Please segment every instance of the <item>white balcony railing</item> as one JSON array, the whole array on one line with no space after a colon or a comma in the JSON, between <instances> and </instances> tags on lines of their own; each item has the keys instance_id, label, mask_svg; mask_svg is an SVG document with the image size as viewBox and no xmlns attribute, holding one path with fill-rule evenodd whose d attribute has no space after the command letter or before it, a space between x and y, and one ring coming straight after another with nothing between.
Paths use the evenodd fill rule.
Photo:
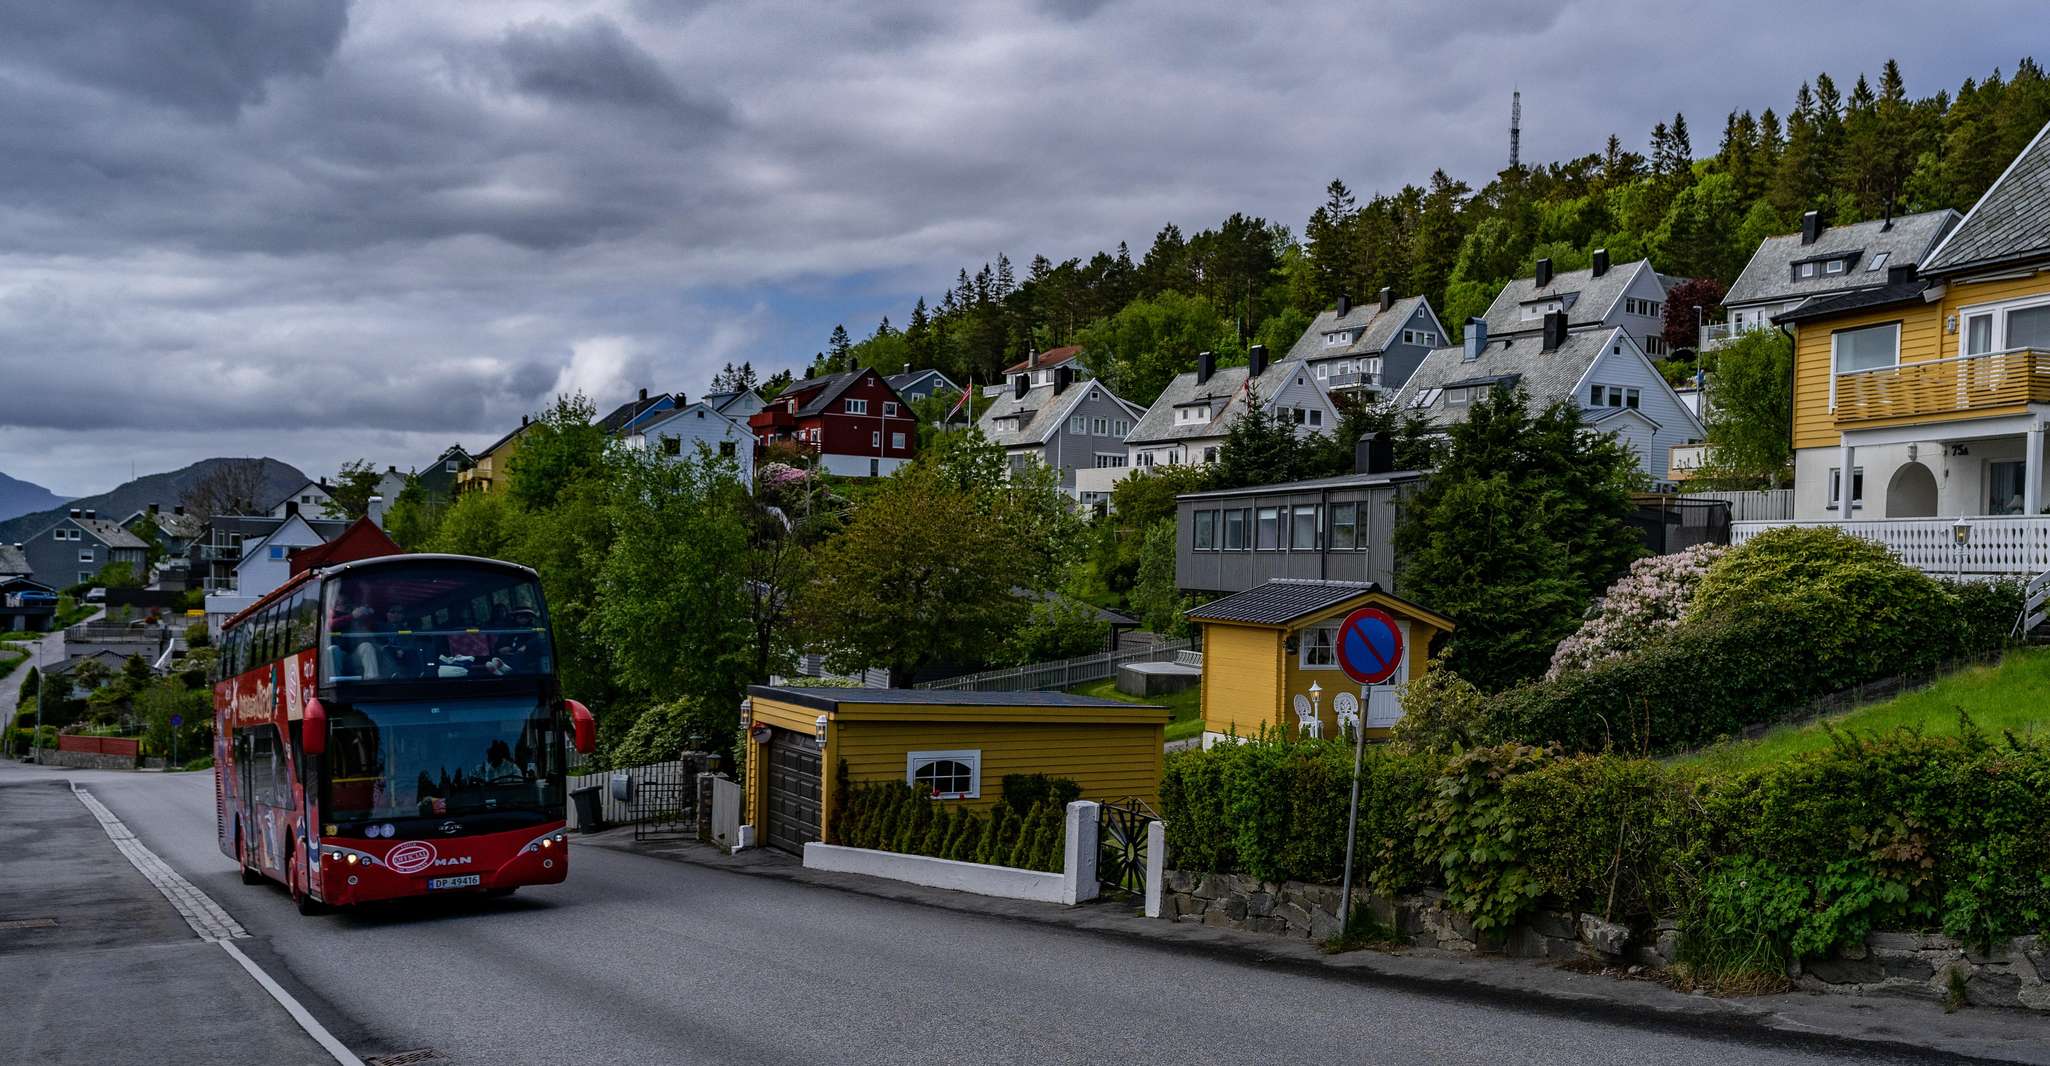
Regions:
<instances>
[{"instance_id":1,"label":"white balcony railing","mask_svg":"<svg viewBox=\"0 0 2050 1066\"><path fill-rule=\"evenodd\" d=\"M1934 518L1845 521L1779 521L1735 522L1732 526L1732 544L1741 544L1765 530L1785 526L1839 526L1847 532L1879 543L1905 563L1933 576L1974 578L2031 577L2050 571L2050 516L1969 516L1962 518ZM1958 524L1965 526L1966 536L1960 543Z\"/></svg>"}]
</instances>

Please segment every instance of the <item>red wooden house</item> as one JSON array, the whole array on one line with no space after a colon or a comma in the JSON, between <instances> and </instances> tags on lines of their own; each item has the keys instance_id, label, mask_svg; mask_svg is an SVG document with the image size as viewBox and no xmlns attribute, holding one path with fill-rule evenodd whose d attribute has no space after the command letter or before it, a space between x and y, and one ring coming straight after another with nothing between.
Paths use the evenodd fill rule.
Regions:
<instances>
[{"instance_id":1,"label":"red wooden house","mask_svg":"<svg viewBox=\"0 0 2050 1066\"><path fill-rule=\"evenodd\" d=\"M780 442L792 442L816 455L821 469L845 477L887 476L914 456L917 443L916 419L909 406L873 368L812 378L796 382L748 419L760 450Z\"/></svg>"}]
</instances>

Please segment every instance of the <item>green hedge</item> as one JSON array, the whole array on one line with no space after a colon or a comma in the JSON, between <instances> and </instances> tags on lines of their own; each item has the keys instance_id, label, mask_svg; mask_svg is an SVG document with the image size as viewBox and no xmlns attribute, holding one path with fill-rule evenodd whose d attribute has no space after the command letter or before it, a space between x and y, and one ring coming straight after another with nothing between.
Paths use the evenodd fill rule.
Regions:
<instances>
[{"instance_id":1,"label":"green hedge","mask_svg":"<svg viewBox=\"0 0 2050 1066\"><path fill-rule=\"evenodd\" d=\"M1869 928L1934 928L1976 942L2050 928L2050 741L1967 731L1958 738L1935 738L1904 731L1878 738L1839 737L1835 747L1763 769L1721 777L1616 755L1566 754L1559 749L1506 744L1440 757L1372 749L1364 763L1358 881L1386 894L1436 887L1483 929L1501 929L1543 904L1645 925L1655 916L1683 914L1691 952L1705 961L1749 960L1767 968L1857 942ZM1338 742L1259 740L1170 755L1161 797L1176 868L1244 873L1265 879L1336 882L1342 861L1351 751Z\"/></svg>"},{"instance_id":2,"label":"green hedge","mask_svg":"<svg viewBox=\"0 0 2050 1066\"><path fill-rule=\"evenodd\" d=\"M841 845L1047 872L1060 872L1064 858L1064 808L1051 797L1023 805L998 803L987 813L976 812L951 801L933 800L928 792L895 781L848 786L842 764L839 802L827 842Z\"/></svg>"},{"instance_id":3,"label":"green hedge","mask_svg":"<svg viewBox=\"0 0 2050 1066\"><path fill-rule=\"evenodd\" d=\"M1472 731L1487 742L1559 743L1569 750L1662 754L1700 747L1751 725L1777 720L1819 697L1885 678L1931 672L1957 659L1987 655L2004 645L2021 600L2019 585L2005 582L1955 584L1934 580L1892 558L1877 545L1830 528L1786 528L1767 532L1722 557L1703 578L1687 619L1625 657L1505 691L1489 699Z\"/></svg>"}]
</instances>

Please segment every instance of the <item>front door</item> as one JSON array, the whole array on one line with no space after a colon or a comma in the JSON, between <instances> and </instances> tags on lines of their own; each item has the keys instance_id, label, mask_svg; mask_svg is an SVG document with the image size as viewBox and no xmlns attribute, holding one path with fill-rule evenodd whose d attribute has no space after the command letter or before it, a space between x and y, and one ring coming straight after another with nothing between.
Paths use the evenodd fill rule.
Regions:
<instances>
[{"instance_id":1,"label":"front door","mask_svg":"<svg viewBox=\"0 0 2050 1066\"><path fill-rule=\"evenodd\" d=\"M765 837L769 845L801 856L804 843L820 840L821 791L821 758L813 736L777 728L767 748L766 813Z\"/></svg>"}]
</instances>

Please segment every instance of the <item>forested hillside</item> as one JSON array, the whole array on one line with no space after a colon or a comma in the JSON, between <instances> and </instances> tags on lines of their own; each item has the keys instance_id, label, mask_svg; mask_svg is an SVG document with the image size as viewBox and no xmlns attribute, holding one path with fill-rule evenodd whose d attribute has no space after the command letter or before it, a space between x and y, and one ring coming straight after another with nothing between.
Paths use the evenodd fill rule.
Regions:
<instances>
[{"instance_id":1,"label":"forested hillside","mask_svg":"<svg viewBox=\"0 0 2050 1066\"><path fill-rule=\"evenodd\" d=\"M1653 128L1646 152L1633 151L1620 136L1577 158L1502 171L1478 186L1437 169L1418 183L1361 197L1338 179L1298 234L1282 223L1237 214L1191 234L1170 221L1136 259L1126 245L1057 263L1036 255L1020 271L1007 256L957 275L951 288L857 342L839 328L812 371L853 365L938 367L957 379L988 382L1031 349L1083 343L1095 368L1126 398L1144 405L1202 349L1216 350L1226 363L1256 342L1282 352L1341 291L1361 298L1389 285L1400 295L1424 292L1451 328L1483 310L1504 282L1549 256L1560 271L1583 267L1593 249L1606 247L1616 263L1648 255L1665 274L1730 283L1763 236L1795 230L1802 212L1815 209L1836 224L1943 207L1968 208L2050 116L2050 81L2032 59L2022 59L2011 76L1999 72L1920 99L1908 97L1899 67L1889 59L1874 80L1858 75L1847 91L1827 73L1801 84L1784 107L1729 111L1711 154L1697 155L1695 129L1681 113ZM1691 336L1693 301L1668 301L1672 337Z\"/></svg>"}]
</instances>

